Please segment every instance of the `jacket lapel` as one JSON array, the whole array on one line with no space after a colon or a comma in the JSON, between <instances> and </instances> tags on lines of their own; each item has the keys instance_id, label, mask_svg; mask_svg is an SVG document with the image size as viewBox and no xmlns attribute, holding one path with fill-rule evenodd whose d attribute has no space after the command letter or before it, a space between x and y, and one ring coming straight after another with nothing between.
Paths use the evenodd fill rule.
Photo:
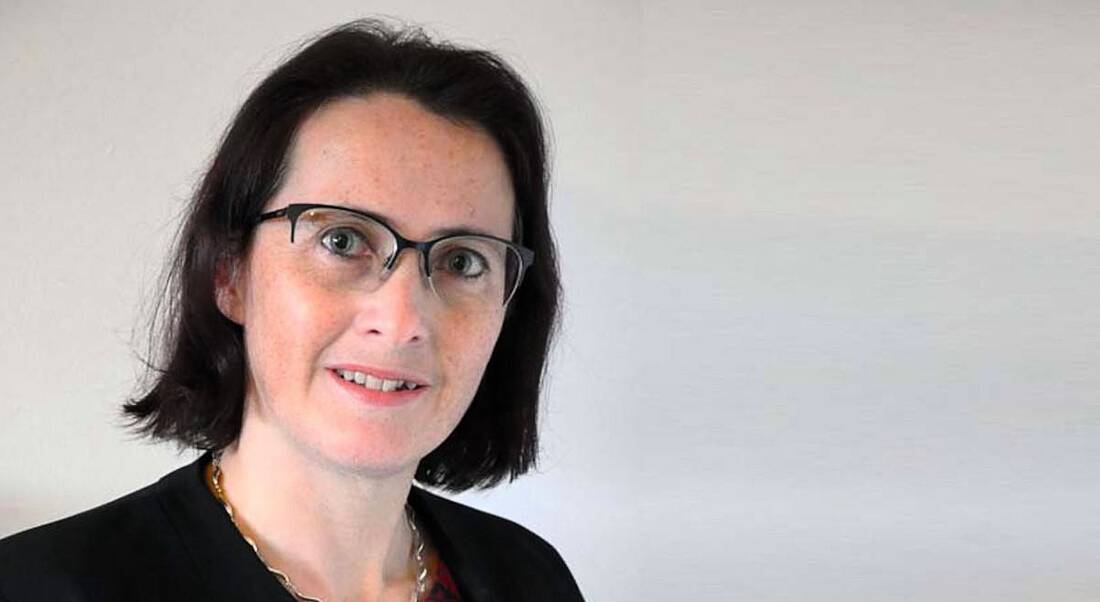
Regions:
<instances>
[{"instance_id":1,"label":"jacket lapel","mask_svg":"<svg viewBox=\"0 0 1100 602\"><path fill-rule=\"evenodd\" d=\"M503 602L506 585L501 580L493 563L485 552L487 542L483 541L483 536L466 517L456 512L458 505L414 485L410 491L409 502L450 571L460 590L463 602Z\"/></svg>"},{"instance_id":2,"label":"jacket lapel","mask_svg":"<svg viewBox=\"0 0 1100 602\"><path fill-rule=\"evenodd\" d=\"M173 526L195 570L209 591L209 601L239 602L243 600L259 600L277 602L295 602L294 598L274 578L239 534L224 509L205 488L203 470L211 458L208 452L191 464L177 470L161 479L158 500Z\"/></svg>"},{"instance_id":3,"label":"jacket lapel","mask_svg":"<svg viewBox=\"0 0 1100 602\"><path fill-rule=\"evenodd\" d=\"M295 602L294 598L279 584L240 535L223 508L206 489L203 471L211 458L207 452L194 462L165 476L158 483L158 502L172 525L194 569L208 590L208 600L224 602L239 602L243 600L260 600L278 602ZM463 602L505 602L508 585L502 579L487 547L491 544L455 503L413 485L407 498L417 517L448 567L460 591Z\"/></svg>"}]
</instances>

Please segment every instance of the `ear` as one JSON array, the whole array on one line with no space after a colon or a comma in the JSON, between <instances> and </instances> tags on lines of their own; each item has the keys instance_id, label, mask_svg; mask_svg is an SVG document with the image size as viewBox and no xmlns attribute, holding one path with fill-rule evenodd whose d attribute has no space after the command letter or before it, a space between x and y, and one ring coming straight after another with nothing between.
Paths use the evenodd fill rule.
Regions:
<instances>
[{"instance_id":1,"label":"ear","mask_svg":"<svg viewBox=\"0 0 1100 602\"><path fill-rule=\"evenodd\" d=\"M214 278L216 303L219 310L226 318L240 325L244 325L244 307L243 270L239 259L227 257L217 261Z\"/></svg>"}]
</instances>

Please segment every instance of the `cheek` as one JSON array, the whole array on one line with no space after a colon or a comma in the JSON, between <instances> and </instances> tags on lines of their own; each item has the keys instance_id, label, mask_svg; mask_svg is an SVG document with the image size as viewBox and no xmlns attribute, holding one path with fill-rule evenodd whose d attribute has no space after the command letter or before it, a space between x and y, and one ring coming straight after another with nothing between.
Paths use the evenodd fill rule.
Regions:
<instances>
[{"instance_id":1,"label":"cheek","mask_svg":"<svg viewBox=\"0 0 1100 602\"><path fill-rule=\"evenodd\" d=\"M462 388L467 398L462 401L469 402L476 391L492 352L500 331L500 320L493 320L488 324L456 326L446 329L447 339L444 343L443 355L448 366L449 371Z\"/></svg>"},{"instance_id":2,"label":"cheek","mask_svg":"<svg viewBox=\"0 0 1100 602\"><path fill-rule=\"evenodd\" d=\"M317 364L318 355L328 339L338 332L342 311L329 300L315 290L296 286L291 278L276 276L266 282L257 282L251 297L245 327L246 344L250 367L266 388L278 388L283 391L294 386L308 387L308 380Z\"/></svg>"}]
</instances>

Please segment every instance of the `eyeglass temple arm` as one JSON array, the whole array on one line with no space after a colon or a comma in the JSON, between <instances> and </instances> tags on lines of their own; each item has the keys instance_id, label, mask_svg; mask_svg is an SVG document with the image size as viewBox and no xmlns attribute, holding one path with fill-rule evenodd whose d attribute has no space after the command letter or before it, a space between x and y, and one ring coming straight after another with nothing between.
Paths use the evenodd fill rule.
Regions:
<instances>
[{"instance_id":1,"label":"eyeglass temple arm","mask_svg":"<svg viewBox=\"0 0 1100 602\"><path fill-rule=\"evenodd\" d=\"M287 207L285 207L280 209L261 214L254 219L253 226L265 221L285 216L287 213Z\"/></svg>"},{"instance_id":2,"label":"eyeglass temple arm","mask_svg":"<svg viewBox=\"0 0 1100 602\"><path fill-rule=\"evenodd\" d=\"M291 207L289 205L280 209L261 214L255 218L252 224L254 227L263 222L268 220L280 218L286 216L291 220L291 243L295 242L294 241L296 226L296 215L291 215Z\"/></svg>"}]
</instances>

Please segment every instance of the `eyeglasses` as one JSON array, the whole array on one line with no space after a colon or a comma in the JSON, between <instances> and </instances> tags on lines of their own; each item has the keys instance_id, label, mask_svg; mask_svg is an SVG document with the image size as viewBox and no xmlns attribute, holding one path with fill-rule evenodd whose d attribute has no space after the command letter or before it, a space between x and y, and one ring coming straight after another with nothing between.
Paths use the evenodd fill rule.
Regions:
<instances>
[{"instance_id":1,"label":"eyeglasses","mask_svg":"<svg viewBox=\"0 0 1100 602\"><path fill-rule=\"evenodd\" d=\"M527 268L533 263L534 251L507 240L480 234L454 234L423 242L407 239L378 217L357 209L323 204L290 204L283 208L258 215L253 225L285 216L290 222L290 240L301 268L323 286L338 290L356 289L371 292L379 288L392 271L402 250L412 248L420 252L422 269L436 295L449 305L473 310L498 308L507 304L517 289Z\"/></svg>"}]
</instances>

